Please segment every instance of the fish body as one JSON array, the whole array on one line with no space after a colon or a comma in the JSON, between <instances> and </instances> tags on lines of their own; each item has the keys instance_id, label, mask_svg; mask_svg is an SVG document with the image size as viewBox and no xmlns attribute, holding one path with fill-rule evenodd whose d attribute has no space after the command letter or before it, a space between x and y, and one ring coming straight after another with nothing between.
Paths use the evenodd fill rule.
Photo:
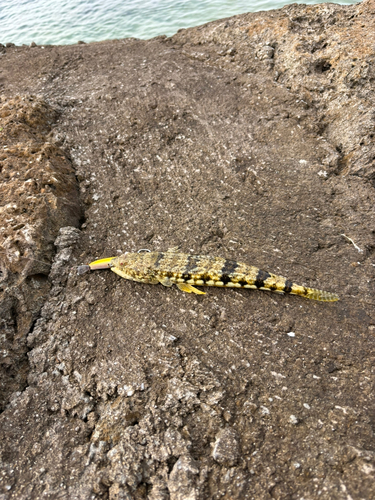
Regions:
<instances>
[{"instance_id":1,"label":"fish body","mask_svg":"<svg viewBox=\"0 0 375 500\"><path fill-rule=\"evenodd\" d=\"M210 286L230 288L241 288L269 290L277 293L299 295L309 299L328 302L338 301L339 297L335 294L298 285L287 279L262 270L244 263L217 257L180 253L176 247L163 252L152 252L126 253L118 257L103 259L93 262L87 266L81 266L83 273L88 266L91 270L108 268L125 279L150 284L161 284L168 287L175 285L180 289L188 293L205 294L194 286Z\"/></svg>"}]
</instances>

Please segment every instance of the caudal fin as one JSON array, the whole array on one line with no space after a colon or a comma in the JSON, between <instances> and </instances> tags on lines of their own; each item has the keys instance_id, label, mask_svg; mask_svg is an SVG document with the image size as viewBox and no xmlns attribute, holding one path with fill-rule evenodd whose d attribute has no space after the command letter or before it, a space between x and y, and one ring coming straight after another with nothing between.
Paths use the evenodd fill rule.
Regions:
<instances>
[{"instance_id":1,"label":"caudal fin","mask_svg":"<svg viewBox=\"0 0 375 500\"><path fill-rule=\"evenodd\" d=\"M308 292L305 296L309 299L327 302L334 302L339 300L339 296L333 293L315 289L308 288L307 291Z\"/></svg>"}]
</instances>

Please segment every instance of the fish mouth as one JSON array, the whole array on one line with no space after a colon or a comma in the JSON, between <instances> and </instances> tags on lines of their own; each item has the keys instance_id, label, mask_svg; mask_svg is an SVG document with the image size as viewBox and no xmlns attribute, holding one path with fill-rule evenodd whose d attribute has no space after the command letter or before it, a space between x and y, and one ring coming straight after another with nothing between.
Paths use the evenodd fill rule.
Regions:
<instances>
[{"instance_id":1,"label":"fish mouth","mask_svg":"<svg viewBox=\"0 0 375 500\"><path fill-rule=\"evenodd\" d=\"M115 257L111 257L109 258L101 259L94 261L87 265L84 265L78 266L77 271L77 275L81 275L91 270L106 269L112 267L111 262L114 258Z\"/></svg>"},{"instance_id":2,"label":"fish mouth","mask_svg":"<svg viewBox=\"0 0 375 500\"><path fill-rule=\"evenodd\" d=\"M111 257L107 258L101 259L91 262L90 264L88 264L90 270L107 269L111 267L111 263L115 257Z\"/></svg>"}]
</instances>

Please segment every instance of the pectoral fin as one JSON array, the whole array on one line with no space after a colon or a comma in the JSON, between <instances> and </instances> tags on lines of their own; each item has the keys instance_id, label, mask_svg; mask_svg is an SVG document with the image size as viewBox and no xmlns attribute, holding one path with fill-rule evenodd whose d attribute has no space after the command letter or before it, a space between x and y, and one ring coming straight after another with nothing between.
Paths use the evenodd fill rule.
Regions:
<instances>
[{"instance_id":1,"label":"pectoral fin","mask_svg":"<svg viewBox=\"0 0 375 500\"><path fill-rule=\"evenodd\" d=\"M168 277L166 277L162 279L159 279L159 281L163 286L170 287L174 284L173 283Z\"/></svg>"},{"instance_id":2,"label":"pectoral fin","mask_svg":"<svg viewBox=\"0 0 375 500\"><path fill-rule=\"evenodd\" d=\"M177 283L177 287L181 290L188 293L202 294L206 294L205 293L189 284L183 283Z\"/></svg>"}]
</instances>

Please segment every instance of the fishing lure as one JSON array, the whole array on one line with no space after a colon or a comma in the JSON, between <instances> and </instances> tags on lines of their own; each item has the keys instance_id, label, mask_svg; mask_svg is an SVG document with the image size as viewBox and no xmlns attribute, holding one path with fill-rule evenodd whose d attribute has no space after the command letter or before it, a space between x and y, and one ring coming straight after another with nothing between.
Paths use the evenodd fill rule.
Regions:
<instances>
[{"instance_id":1,"label":"fishing lure","mask_svg":"<svg viewBox=\"0 0 375 500\"><path fill-rule=\"evenodd\" d=\"M167 287L175 285L181 290L188 293L202 294L206 293L192 286L211 286L231 288L243 288L269 290L277 293L299 295L309 299L328 302L333 302L340 299L336 294L298 285L287 279L270 273L244 263L217 257L180 253L178 247L162 252L140 251L136 254L127 252L120 256L101 259L94 261L87 265L78 267L78 274L82 274L90 270L109 269L125 279L150 284L161 284Z\"/></svg>"}]
</instances>

